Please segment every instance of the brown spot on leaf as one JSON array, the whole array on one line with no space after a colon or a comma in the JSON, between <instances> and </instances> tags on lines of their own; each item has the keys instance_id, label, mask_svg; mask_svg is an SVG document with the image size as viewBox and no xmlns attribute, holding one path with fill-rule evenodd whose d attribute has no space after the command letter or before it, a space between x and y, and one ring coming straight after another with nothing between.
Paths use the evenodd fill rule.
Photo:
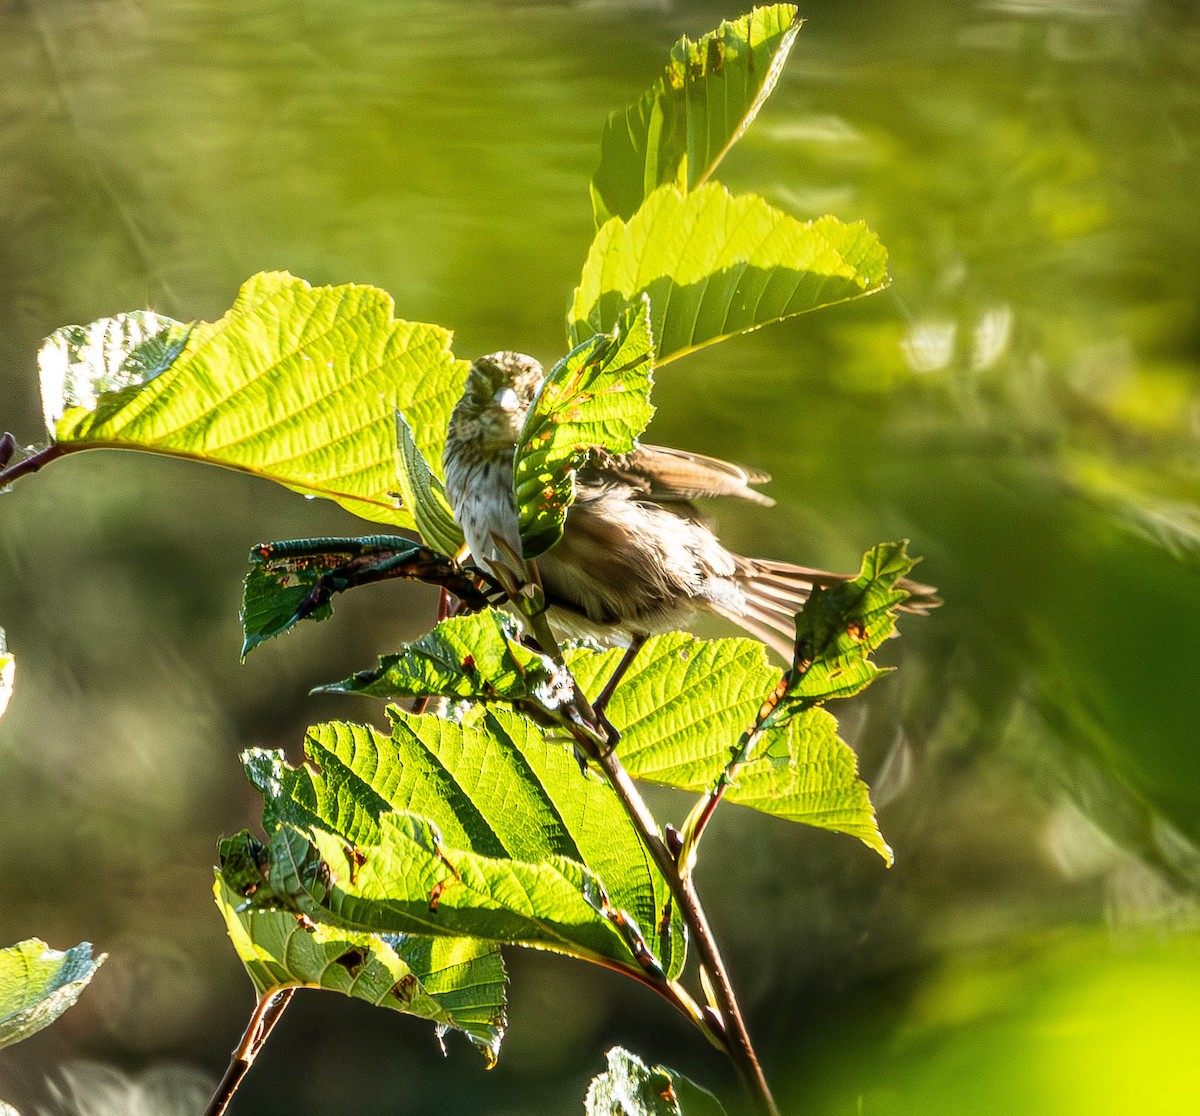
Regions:
<instances>
[{"instance_id":1,"label":"brown spot on leaf","mask_svg":"<svg viewBox=\"0 0 1200 1116\"><path fill-rule=\"evenodd\" d=\"M365 854L361 849L356 846L347 846L345 852L349 865L349 875L351 886L356 886L360 869L365 864L367 859Z\"/></svg>"},{"instance_id":2,"label":"brown spot on leaf","mask_svg":"<svg viewBox=\"0 0 1200 1116\"><path fill-rule=\"evenodd\" d=\"M391 990L392 995L403 1003L410 1003L418 990L418 981L414 974L409 973L394 984Z\"/></svg>"},{"instance_id":3,"label":"brown spot on leaf","mask_svg":"<svg viewBox=\"0 0 1200 1116\"><path fill-rule=\"evenodd\" d=\"M865 626L861 620L857 619L853 619L847 625L846 631L850 638L856 642L862 643L867 638L867 631Z\"/></svg>"}]
</instances>

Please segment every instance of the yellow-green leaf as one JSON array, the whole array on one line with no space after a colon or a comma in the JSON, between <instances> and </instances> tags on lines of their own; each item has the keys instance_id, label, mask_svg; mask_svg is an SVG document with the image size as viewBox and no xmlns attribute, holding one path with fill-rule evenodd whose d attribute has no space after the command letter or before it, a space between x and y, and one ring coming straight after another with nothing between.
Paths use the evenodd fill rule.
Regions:
<instances>
[{"instance_id":1,"label":"yellow-green leaf","mask_svg":"<svg viewBox=\"0 0 1200 1116\"><path fill-rule=\"evenodd\" d=\"M628 222L616 216L606 223L594 239L569 313L568 334L572 346L612 329L629 306L648 293L658 364L767 323L877 291L886 285L886 250L863 223L846 224L831 216L805 223L773 207L756 195L733 196L718 183L708 183L687 194L673 184L657 188Z\"/></svg>"},{"instance_id":2,"label":"yellow-green leaf","mask_svg":"<svg viewBox=\"0 0 1200 1116\"><path fill-rule=\"evenodd\" d=\"M303 925L292 913L252 908L218 876L213 892L235 950L260 995L281 989L303 987L330 990L386 1008L430 1020L440 1028L452 1028L464 1033L494 1062L504 1029L504 965L497 946L475 939L361 933L321 924Z\"/></svg>"},{"instance_id":3,"label":"yellow-green leaf","mask_svg":"<svg viewBox=\"0 0 1200 1116\"><path fill-rule=\"evenodd\" d=\"M663 73L638 101L609 115L601 143L601 162L590 186L597 227L613 216L629 219L655 187L674 182L688 191L707 179L733 144L740 138L772 92L801 24L792 5L781 4L758 8L735 20L722 22L718 29L693 41L685 36L674 45Z\"/></svg>"},{"instance_id":4,"label":"yellow-green leaf","mask_svg":"<svg viewBox=\"0 0 1200 1116\"><path fill-rule=\"evenodd\" d=\"M640 297L622 310L609 330L578 345L551 370L526 418L514 456L514 488L524 557L534 559L560 540L568 508L573 501L575 472L591 448L600 446L615 454L630 452L655 412L649 400L655 354L648 301Z\"/></svg>"},{"instance_id":5,"label":"yellow-green leaf","mask_svg":"<svg viewBox=\"0 0 1200 1116\"><path fill-rule=\"evenodd\" d=\"M93 958L90 943L84 942L64 952L50 949L42 940L30 939L0 950L0 1048L15 1044L47 1026L74 1003L105 959L104 955Z\"/></svg>"},{"instance_id":6,"label":"yellow-green leaf","mask_svg":"<svg viewBox=\"0 0 1200 1116\"><path fill-rule=\"evenodd\" d=\"M46 341L40 360L45 404L60 449L127 448L168 454L233 468L272 480L305 494L330 498L363 518L405 527L415 526L413 516L395 498L395 412L400 409L413 424L418 448L428 461L440 462L448 414L461 392L467 366L451 355L451 334L437 326L395 320L391 296L370 286L315 287L286 273L262 273L245 282L232 308L218 321L185 327L136 316L61 330Z\"/></svg>"}]
</instances>

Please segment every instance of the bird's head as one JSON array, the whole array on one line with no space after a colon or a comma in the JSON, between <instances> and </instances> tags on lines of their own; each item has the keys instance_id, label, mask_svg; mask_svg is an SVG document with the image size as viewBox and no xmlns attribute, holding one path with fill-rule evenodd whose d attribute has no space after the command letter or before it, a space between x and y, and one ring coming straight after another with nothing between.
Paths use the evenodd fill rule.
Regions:
<instances>
[{"instance_id":1,"label":"bird's head","mask_svg":"<svg viewBox=\"0 0 1200 1116\"><path fill-rule=\"evenodd\" d=\"M482 452L513 449L516 444L530 407L544 380L542 365L532 357L512 351L503 351L478 358L471 364L462 398L453 411L450 422L450 433L455 439L472 441Z\"/></svg>"}]
</instances>

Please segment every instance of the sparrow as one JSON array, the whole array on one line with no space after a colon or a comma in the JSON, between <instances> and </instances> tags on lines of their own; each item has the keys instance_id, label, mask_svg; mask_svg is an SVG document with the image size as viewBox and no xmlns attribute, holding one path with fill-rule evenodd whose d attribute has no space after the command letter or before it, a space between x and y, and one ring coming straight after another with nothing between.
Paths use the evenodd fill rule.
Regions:
<instances>
[{"instance_id":1,"label":"sparrow","mask_svg":"<svg viewBox=\"0 0 1200 1116\"><path fill-rule=\"evenodd\" d=\"M770 507L775 502L752 487L771 479L765 474L701 454L640 443L630 453L616 454L593 447L577 472L575 498L567 511L561 540L536 560L556 637L588 637L607 645L637 647L651 634L686 626L697 613L710 612L728 619L791 662L795 632L794 617L815 586L833 584L854 577L782 562L743 557L726 549L692 504L698 498L731 497ZM513 479L514 455L526 418L544 382L543 366L533 357L506 350L481 357L470 366L463 396L451 412L444 455L446 493L475 564L486 570L521 553ZM900 608L921 614L940 603L933 589L904 579L896 584L911 595Z\"/></svg>"}]
</instances>

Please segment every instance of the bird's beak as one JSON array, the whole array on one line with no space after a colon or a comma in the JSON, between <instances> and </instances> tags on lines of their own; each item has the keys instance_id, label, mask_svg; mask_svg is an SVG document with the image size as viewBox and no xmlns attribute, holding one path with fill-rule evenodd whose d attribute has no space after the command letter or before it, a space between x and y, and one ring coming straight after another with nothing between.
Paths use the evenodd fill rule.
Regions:
<instances>
[{"instance_id":1,"label":"bird's beak","mask_svg":"<svg viewBox=\"0 0 1200 1116\"><path fill-rule=\"evenodd\" d=\"M520 401L515 391L510 387L506 387L494 393L493 400L502 411L509 414L514 413L520 408Z\"/></svg>"}]
</instances>

